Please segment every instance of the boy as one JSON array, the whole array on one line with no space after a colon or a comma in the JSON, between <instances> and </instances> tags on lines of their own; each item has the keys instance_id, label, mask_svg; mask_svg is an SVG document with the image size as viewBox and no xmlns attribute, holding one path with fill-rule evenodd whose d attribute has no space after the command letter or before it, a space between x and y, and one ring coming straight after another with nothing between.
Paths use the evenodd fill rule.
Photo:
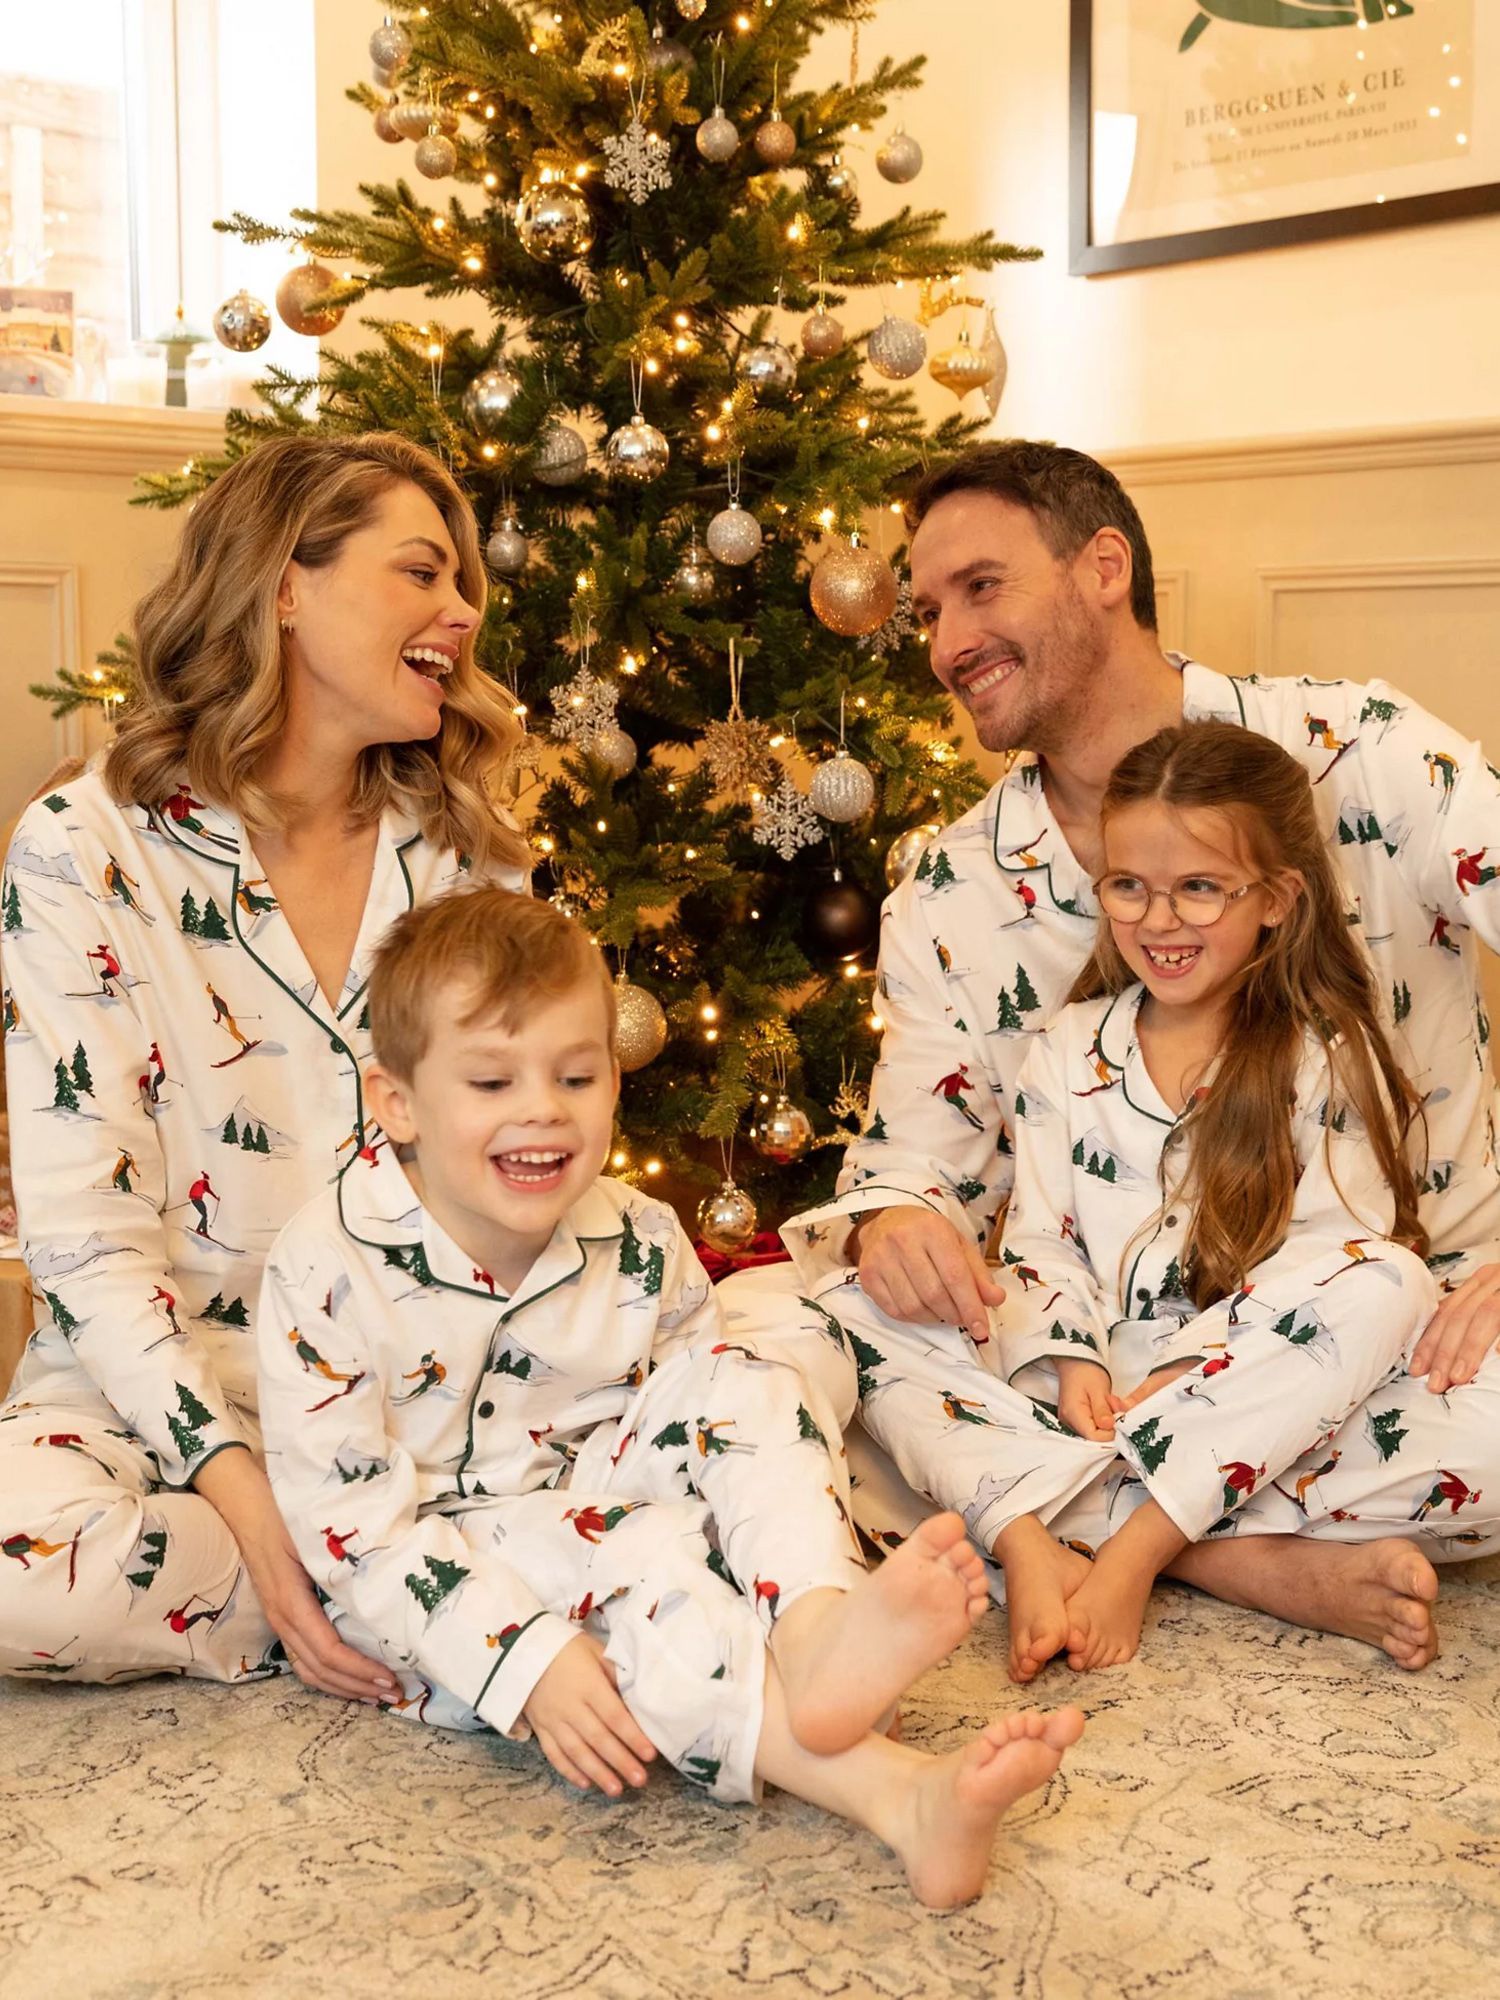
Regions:
<instances>
[{"instance_id":1,"label":"boy","mask_svg":"<svg viewBox=\"0 0 1500 2000\"><path fill-rule=\"evenodd\" d=\"M981 1566L954 1515L939 1516L871 1577L849 1527L845 1462L831 1453L818 1399L793 1370L728 1342L712 1291L672 1211L600 1172L609 1150L618 1085L609 976L588 933L545 903L485 887L431 902L399 919L379 952L368 989L373 1047L365 1094L389 1146L362 1149L336 1185L292 1220L273 1247L259 1309L261 1401L269 1474L303 1563L328 1597L344 1638L402 1673L405 1708L441 1725L536 1735L549 1762L577 1787L641 1785L656 1749L720 1800L755 1798L766 1779L877 1831L898 1853L919 1899L946 1908L980 1892L995 1824L1007 1804L1046 1780L1083 1725L1077 1711L1003 1718L951 1756L932 1759L874 1732L908 1683L957 1645L987 1601Z\"/></svg>"}]
</instances>

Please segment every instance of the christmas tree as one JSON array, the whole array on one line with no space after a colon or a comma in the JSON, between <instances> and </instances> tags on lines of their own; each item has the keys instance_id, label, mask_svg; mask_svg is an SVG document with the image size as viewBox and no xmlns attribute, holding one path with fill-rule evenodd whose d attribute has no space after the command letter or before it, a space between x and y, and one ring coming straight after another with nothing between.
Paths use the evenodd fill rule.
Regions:
<instances>
[{"instance_id":1,"label":"christmas tree","mask_svg":"<svg viewBox=\"0 0 1500 2000\"><path fill-rule=\"evenodd\" d=\"M542 861L535 887L577 909L622 975L623 1096L614 1172L712 1182L728 1144L785 1091L811 1117L797 1157L758 1162L742 1145L735 1170L775 1219L828 1193L848 1131L826 1109L875 1058L879 1028L872 986L879 899L917 857L916 828L957 817L985 787L947 732L952 722L888 559L903 553L889 509L932 459L957 450L981 425L955 414L929 429L905 387L932 339L937 380L997 400L1004 355L963 275L1036 254L982 235L945 241L941 213L909 209L865 224L845 147L920 83L922 56L858 71L858 28L877 0L673 0L673 15L603 0L442 0L394 9L372 40L378 82L351 90L427 181L362 187L363 210L296 211L290 229L238 215L221 225L251 242L286 241L306 260L277 292L283 316L305 331L328 331L351 304L418 287L434 302L422 325L366 315L369 343L351 356L325 353L315 379L271 369L259 413L231 412L224 453L143 483L146 504L185 503L261 438L290 429L396 429L436 449L475 501L495 582L477 651L532 726L514 802ZM852 29L848 83L798 85L816 37ZM921 168L921 147L898 127L879 142L877 171L900 184ZM442 324L442 302L459 297L485 332ZM924 869L933 890L954 880L941 849ZM189 929L218 938L224 922L212 904Z\"/></svg>"}]
</instances>

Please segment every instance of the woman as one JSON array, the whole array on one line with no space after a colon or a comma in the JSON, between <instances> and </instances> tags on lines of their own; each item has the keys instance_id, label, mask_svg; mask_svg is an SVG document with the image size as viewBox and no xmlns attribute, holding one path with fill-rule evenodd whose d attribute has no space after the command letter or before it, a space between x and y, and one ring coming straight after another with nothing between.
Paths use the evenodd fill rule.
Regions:
<instances>
[{"instance_id":1,"label":"woman","mask_svg":"<svg viewBox=\"0 0 1500 2000\"><path fill-rule=\"evenodd\" d=\"M0 1422L0 1670L105 1682L169 1670L229 1681L277 1670L282 1651L310 1686L371 1701L393 1689L387 1670L339 1643L285 1534L257 1453L252 1322L266 1249L283 1223L357 1152L381 1144L361 1101L365 965L393 917L472 873L522 887L528 853L489 793L517 736L508 706L475 666L472 648L486 589L469 503L433 456L397 435L340 439L294 436L261 444L216 481L188 518L175 567L136 608L138 695L102 765L32 804L16 828L6 867L22 918L5 932L9 1086L20 1233L36 1296L36 1327ZM314 1404L350 1387L290 1328Z\"/></svg>"}]
</instances>

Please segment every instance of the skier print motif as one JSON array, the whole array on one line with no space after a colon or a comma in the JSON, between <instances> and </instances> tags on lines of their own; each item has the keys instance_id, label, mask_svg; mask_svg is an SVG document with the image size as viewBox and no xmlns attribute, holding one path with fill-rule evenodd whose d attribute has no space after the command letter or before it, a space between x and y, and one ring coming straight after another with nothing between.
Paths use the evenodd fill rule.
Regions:
<instances>
[{"instance_id":1,"label":"skier print motif","mask_svg":"<svg viewBox=\"0 0 1500 2000\"><path fill-rule=\"evenodd\" d=\"M632 1703L685 1773L721 1797L750 1797L762 1658L761 1637L787 1602L820 1583L847 1588L863 1569L848 1513L848 1477L794 1372L727 1338L717 1298L673 1211L616 1181L600 1180L568 1213L514 1295L505 1295L419 1207L403 1169L387 1150L316 1199L281 1233L267 1267L258 1328L267 1470L305 1566L330 1599L343 1632L404 1675L407 1713L446 1725L527 1733L521 1710L540 1673L583 1624L607 1638ZM650 1707L691 1684L697 1690L674 1719Z\"/></svg>"},{"instance_id":2,"label":"skier print motif","mask_svg":"<svg viewBox=\"0 0 1500 2000\"><path fill-rule=\"evenodd\" d=\"M37 1327L11 1393L29 1402L117 1413L152 1453L165 1482L180 1486L207 1454L243 1435L235 1412L254 1409L254 1366L247 1328L265 1256L280 1224L378 1135L365 1126L356 1068L369 1049L362 994L368 954L395 915L464 879L454 854L432 848L406 819L387 814L354 958L336 1008L321 994L239 822L179 784L157 810L118 809L92 771L28 808L12 839L1 897L11 1111L15 1150L34 1164L19 1186L22 1245L38 1301Z\"/></svg>"}]
</instances>

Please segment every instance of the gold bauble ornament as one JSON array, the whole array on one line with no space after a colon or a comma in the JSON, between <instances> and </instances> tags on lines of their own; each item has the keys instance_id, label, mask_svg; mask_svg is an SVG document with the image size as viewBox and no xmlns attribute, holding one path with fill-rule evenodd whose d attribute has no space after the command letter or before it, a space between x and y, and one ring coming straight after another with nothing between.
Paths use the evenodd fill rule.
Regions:
<instances>
[{"instance_id":1,"label":"gold bauble ornament","mask_svg":"<svg viewBox=\"0 0 1500 2000\"><path fill-rule=\"evenodd\" d=\"M961 402L970 391L983 385L990 375L990 362L972 346L966 326L954 344L934 355L928 363L928 374L941 385L949 389Z\"/></svg>"},{"instance_id":2,"label":"gold bauble ornament","mask_svg":"<svg viewBox=\"0 0 1500 2000\"><path fill-rule=\"evenodd\" d=\"M615 723L605 723L582 738L579 745L586 755L596 760L616 779L623 778L634 768L638 760L638 748L633 739Z\"/></svg>"},{"instance_id":3,"label":"gold bauble ornament","mask_svg":"<svg viewBox=\"0 0 1500 2000\"><path fill-rule=\"evenodd\" d=\"M706 1246L722 1254L730 1255L747 1247L754 1237L758 1226L758 1214L753 1199L727 1177L720 1187L701 1202L695 1215L699 1234Z\"/></svg>"},{"instance_id":4,"label":"gold bauble ornament","mask_svg":"<svg viewBox=\"0 0 1500 2000\"><path fill-rule=\"evenodd\" d=\"M615 981L616 1024L615 1049L621 1070L629 1072L642 1068L657 1057L665 1046L668 1030L665 1013L654 995L630 982L623 972Z\"/></svg>"},{"instance_id":5,"label":"gold bauble ornament","mask_svg":"<svg viewBox=\"0 0 1500 2000\"><path fill-rule=\"evenodd\" d=\"M457 164L457 151L451 140L444 136L434 124L416 146L412 159L417 169L426 178L442 178L452 173Z\"/></svg>"},{"instance_id":6,"label":"gold bauble ornament","mask_svg":"<svg viewBox=\"0 0 1500 2000\"><path fill-rule=\"evenodd\" d=\"M809 593L814 613L829 629L845 637L859 637L874 631L890 617L898 601L898 582L889 564L878 551L852 543L835 545L813 571Z\"/></svg>"},{"instance_id":7,"label":"gold bauble ornament","mask_svg":"<svg viewBox=\"0 0 1500 2000\"><path fill-rule=\"evenodd\" d=\"M893 889L910 874L917 864L923 849L931 839L935 838L944 830L939 823L931 822L907 829L892 842L885 857L884 870L887 883Z\"/></svg>"},{"instance_id":8,"label":"gold bauble ornament","mask_svg":"<svg viewBox=\"0 0 1500 2000\"><path fill-rule=\"evenodd\" d=\"M753 145L758 158L767 166L777 168L785 166L795 154L797 142L794 127L778 114L758 127L753 136Z\"/></svg>"},{"instance_id":9,"label":"gold bauble ornament","mask_svg":"<svg viewBox=\"0 0 1500 2000\"><path fill-rule=\"evenodd\" d=\"M400 69L410 57L412 45L409 33L387 13L381 26L372 33L369 43L369 53L372 62L381 68L393 72Z\"/></svg>"},{"instance_id":10,"label":"gold bauble ornament","mask_svg":"<svg viewBox=\"0 0 1500 2000\"><path fill-rule=\"evenodd\" d=\"M813 1128L808 1115L783 1092L778 1095L776 1101L752 1127L751 1138L757 1152L779 1164L788 1164L802 1156L813 1142Z\"/></svg>"},{"instance_id":11,"label":"gold bauble ornament","mask_svg":"<svg viewBox=\"0 0 1500 2000\"><path fill-rule=\"evenodd\" d=\"M844 328L836 318L820 309L808 317L801 329L801 345L804 353L811 359L825 359L837 354L844 347L845 337Z\"/></svg>"},{"instance_id":12,"label":"gold bauble ornament","mask_svg":"<svg viewBox=\"0 0 1500 2000\"><path fill-rule=\"evenodd\" d=\"M343 318L344 308L330 300L329 293L339 282L336 272L311 259L288 272L276 289L276 307L285 324L298 334L323 335L335 329Z\"/></svg>"},{"instance_id":13,"label":"gold bauble ornament","mask_svg":"<svg viewBox=\"0 0 1500 2000\"><path fill-rule=\"evenodd\" d=\"M586 253L593 241L591 217L582 190L567 180L538 181L520 200L516 214L517 236L528 253L540 261L563 264Z\"/></svg>"},{"instance_id":14,"label":"gold bauble ornament","mask_svg":"<svg viewBox=\"0 0 1500 2000\"><path fill-rule=\"evenodd\" d=\"M393 144L402 142L404 135L395 123L394 114L399 107L397 99L393 98L390 104L381 107L374 115L373 125L376 135L384 142Z\"/></svg>"}]
</instances>

